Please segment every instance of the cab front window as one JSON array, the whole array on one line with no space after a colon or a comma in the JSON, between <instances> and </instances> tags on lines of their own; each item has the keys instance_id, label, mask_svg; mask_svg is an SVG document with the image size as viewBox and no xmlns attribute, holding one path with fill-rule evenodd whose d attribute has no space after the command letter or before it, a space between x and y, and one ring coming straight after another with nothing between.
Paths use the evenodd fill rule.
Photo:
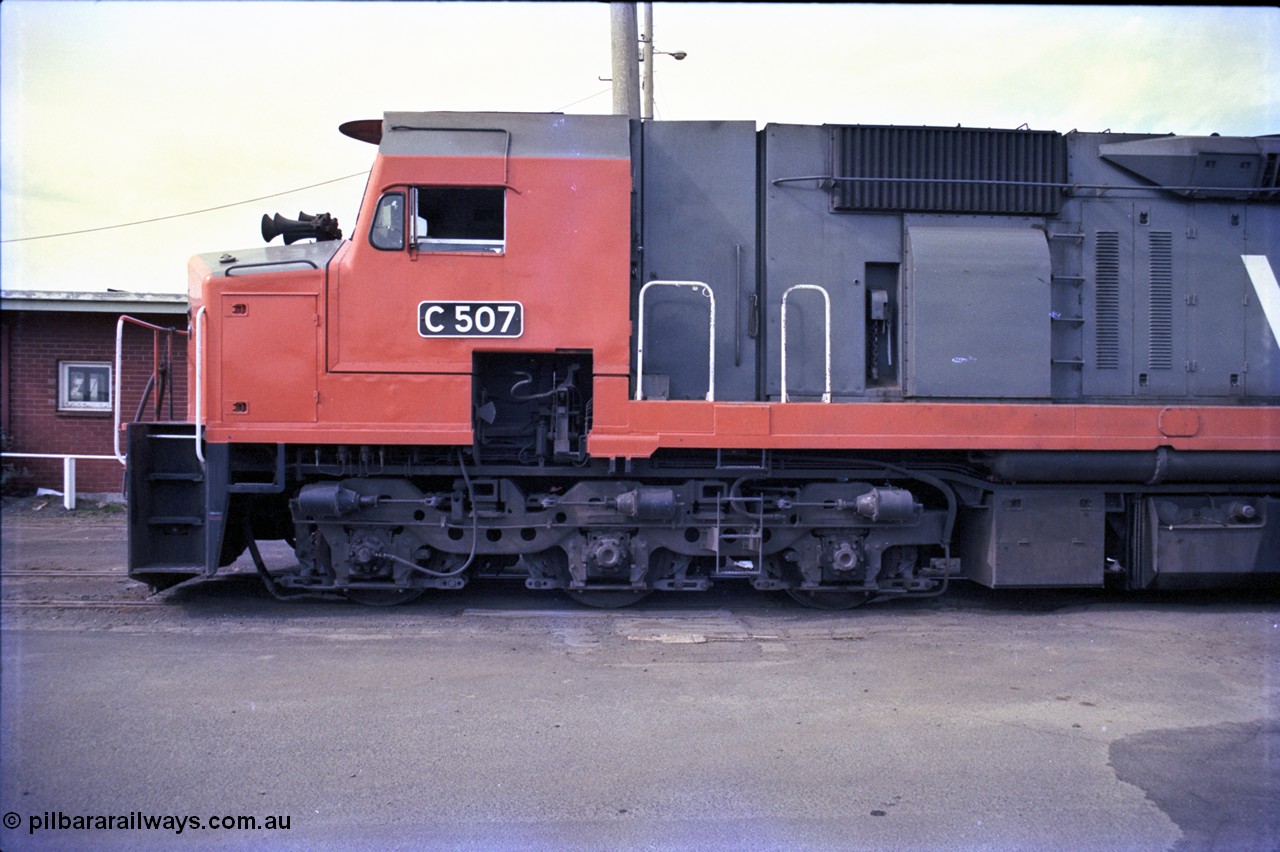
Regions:
<instances>
[{"instance_id":1,"label":"cab front window","mask_svg":"<svg viewBox=\"0 0 1280 852\"><path fill-rule=\"evenodd\" d=\"M402 192L384 194L380 199L374 214L373 223L370 233L370 243L376 248L383 250L401 250L405 248L405 226L404 207L405 197Z\"/></svg>"}]
</instances>

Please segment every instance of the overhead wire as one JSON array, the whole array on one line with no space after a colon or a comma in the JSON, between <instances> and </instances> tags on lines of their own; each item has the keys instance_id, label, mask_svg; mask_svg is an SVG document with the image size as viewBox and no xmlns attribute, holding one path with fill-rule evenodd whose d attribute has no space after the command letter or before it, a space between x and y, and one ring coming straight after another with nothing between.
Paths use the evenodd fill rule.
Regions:
<instances>
[{"instance_id":1,"label":"overhead wire","mask_svg":"<svg viewBox=\"0 0 1280 852\"><path fill-rule=\"evenodd\" d=\"M560 112L567 108L592 99L608 92L612 91L612 86L575 101L552 110L552 112Z\"/></svg>"},{"instance_id":2,"label":"overhead wire","mask_svg":"<svg viewBox=\"0 0 1280 852\"><path fill-rule=\"evenodd\" d=\"M366 170L308 185L266 195L215 206L163 216L109 225L27 237L0 239L3 244L24 242L80 235L149 224L197 215L263 201L366 175L370 172ZM557 108L552 112L558 112L609 92L612 88L607 88Z\"/></svg>"},{"instance_id":3,"label":"overhead wire","mask_svg":"<svg viewBox=\"0 0 1280 852\"><path fill-rule=\"evenodd\" d=\"M2 239L0 243L15 243L85 234L129 227L187 217L263 201L366 175L370 172L367 170L323 181L309 185L266 195L211 207L174 214L129 222L36 236Z\"/></svg>"}]
</instances>

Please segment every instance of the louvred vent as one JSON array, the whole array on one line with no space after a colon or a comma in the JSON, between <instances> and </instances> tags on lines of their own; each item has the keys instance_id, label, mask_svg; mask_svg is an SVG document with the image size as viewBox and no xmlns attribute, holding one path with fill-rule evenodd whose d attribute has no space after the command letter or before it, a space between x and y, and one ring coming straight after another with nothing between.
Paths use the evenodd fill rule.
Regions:
<instances>
[{"instance_id":1,"label":"louvred vent","mask_svg":"<svg viewBox=\"0 0 1280 852\"><path fill-rule=\"evenodd\" d=\"M833 160L832 211L872 211L935 212L1019 215L1055 215L1060 211L1066 177L1066 146L1061 134L1046 131L916 127L834 126L832 130Z\"/></svg>"}]
</instances>

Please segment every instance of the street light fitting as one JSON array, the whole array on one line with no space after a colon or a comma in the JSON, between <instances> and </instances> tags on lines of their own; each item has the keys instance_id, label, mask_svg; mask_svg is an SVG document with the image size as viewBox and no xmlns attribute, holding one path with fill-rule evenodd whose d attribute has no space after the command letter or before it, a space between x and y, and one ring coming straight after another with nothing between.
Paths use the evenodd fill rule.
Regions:
<instances>
[{"instance_id":1,"label":"street light fitting","mask_svg":"<svg viewBox=\"0 0 1280 852\"><path fill-rule=\"evenodd\" d=\"M641 116L642 120L652 120L654 116L654 57L658 55L672 56L677 61L684 60L688 54L684 51L659 51L654 46L654 32L651 2L643 2L641 6L644 25L638 39L641 48L639 61L642 71L641 91L643 98ZM624 4L614 3L615 8Z\"/></svg>"},{"instance_id":2,"label":"street light fitting","mask_svg":"<svg viewBox=\"0 0 1280 852\"><path fill-rule=\"evenodd\" d=\"M642 64L645 60L645 56L646 52L654 56L661 55L665 55L673 57L677 61L684 60L688 56L687 52L681 51L669 52L652 49L647 51L642 50L639 60ZM641 41L642 45L646 44L643 39Z\"/></svg>"}]
</instances>

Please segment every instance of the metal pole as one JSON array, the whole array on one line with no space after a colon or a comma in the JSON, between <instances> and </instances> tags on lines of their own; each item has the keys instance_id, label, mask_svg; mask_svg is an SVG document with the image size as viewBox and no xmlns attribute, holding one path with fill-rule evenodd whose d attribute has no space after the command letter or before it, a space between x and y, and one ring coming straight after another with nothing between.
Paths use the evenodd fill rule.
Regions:
<instances>
[{"instance_id":1,"label":"metal pole","mask_svg":"<svg viewBox=\"0 0 1280 852\"><path fill-rule=\"evenodd\" d=\"M640 118L640 104L637 54L638 36L635 3L611 2L611 51L613 94L613 112L634 119Z\"/></svg>"},{"instance_id":2,"label":"metal pole","mask_svg":"<svg viewBox=\"0 0 1280 852\"><path fill-rule=\"evenodd\" d=\"M654 116L654 71L653 67L654 49L653 12L651 2L645 2L641 4L643 23L643 34L641 38L642 87L643 101L642 119L652 120Z\"/></svg>"}]
</instances>

